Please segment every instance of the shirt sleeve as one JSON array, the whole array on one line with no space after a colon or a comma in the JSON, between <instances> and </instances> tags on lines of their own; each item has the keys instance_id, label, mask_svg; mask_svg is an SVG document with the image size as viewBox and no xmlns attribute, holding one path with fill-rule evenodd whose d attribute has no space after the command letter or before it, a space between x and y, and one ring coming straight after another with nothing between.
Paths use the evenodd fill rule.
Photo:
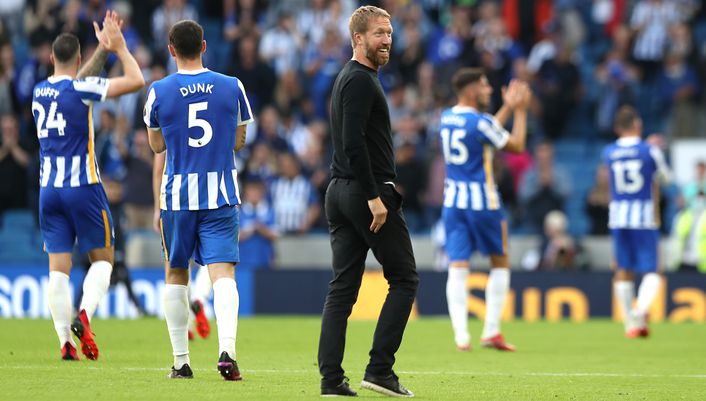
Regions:
<instances>
[{"instance_id":1,"label":"shirt sleeve","mask_svg":"<svg viewBox=\"0 0 706 401\"><path fill-rule=\"evenodd\" d=\"M661 150L654 146L650 146L650 154L655 163L657 170L658 175L661 179L663 183L669 183L672 179L672 175L670 170L667 165L663 154Z\"/></svg>"},{"instance_id":2,"label":"shirt sleeve","mask_svg":"<svg viewBox=\"0 0 706 401\"><path fill-rule=\"evenodd\" d=\"M477 127L480 134L480 138L481 142L490 144L497 149L502 149L508 142L510 135L508 131L498 123L494 116L485 113L478 121Z\"/></svg>"},{"instance_id":3,"label":"shirt sleeve","mask_svg":"<svg viewBox=\"0 0 706 401\"><path fill-rule=\"evenodd\" d=\"M160 127L157 113L158 105L155 88L151 86L148 91L148 95L145 104L143 112L143 119L146 126L151 129L159 129Z\"/></svg>"},{"instance_id":4,"label":"shirt sleeve","mask_svg":"<svg viewBox=\"0 0 706 401\"><path fill-rule=\"evenodd\" d=\"M248 124L254 121L252 113L246 93L241 81L236 78L237 83L238 87L238 96L237 100L238 104L238 108L237 125L239 126Z\"/></svg>"},{"instance_id":5,"label":"shirt sleeve","mask_svg":"<svg viewBox=\"0 0 706 401\"><path fill-rule=\"evenodd\" d=\"M74 89L79 95L82 100L91 102L96 101L104 101L106 98L109 85L109 80L101 77L86 77L86 78L72 81Z\"/></svg>"},{"instance_id":6,"label":"shirt sleeve","mask_svg":"<svg viewBox=\"0 0 706 401\"><path fill-rule=\"evenodd\" d=\"M379 191L373 174L365 137L365 126L370 116L372 105L370 98L375 88L372 79L363 72L354 74L344 86L341 93L342 101L342 125L343 149L346 157L356 179L360 184L365 192L368 200L379 197Z\"/></svg>"}]
</instances>

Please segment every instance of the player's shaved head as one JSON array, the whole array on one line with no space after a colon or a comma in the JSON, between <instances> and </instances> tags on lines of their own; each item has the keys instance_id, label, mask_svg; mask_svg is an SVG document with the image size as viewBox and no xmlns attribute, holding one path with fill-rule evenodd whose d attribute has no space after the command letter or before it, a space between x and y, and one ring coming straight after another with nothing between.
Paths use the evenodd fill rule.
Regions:
<instances>
[{"instance_id":1,"label":"player's shaved head","mask_svg":"<svg viewBox=\"0 0 706 401\"><path fill-rule=\"evenodd\" d=\"M616 132L621 132L631 130L634 126L640 119L639 115L637 111L633 106L625 105L620 107L616 113L614 124Z\"/></svg>"},{"instance_id":2,"label":"player's shaved head","mask_svg":"<svg viewBox=\"0 0 706 401\"><path fill-rule=\"evenodd\" d=\"M484 75L484 71L479 68L462 68L456 72L452 78L452 84L454 89L457 94L460 94L466 86L480 81Z\"/></svg>"},{"instance_id":3,"label":"player's shaved head","mask_svg":"<svg viewBox=\"0 0 706 401\"><path fill-rule=\"evenodd\" d=\"M79 40L74 34L68 33L61 33L54 41L52 45L52 53L56 62L61 64L65 64L74 61L79 54L80 48Z\"/></svg>"},{"instance_id":4,"label":"player's shaved head","mask_svg":"<svg viewBox=\"0 0 706 401\"><path fill-rule=\"evenodd\" d=\"M190 20L183 20L173 25L169 32L169 43L174 49L177 55L182 58L191 60L199 57L202 49L203 35L203 29L197 22Z\"/></svg>"}]
</instances>

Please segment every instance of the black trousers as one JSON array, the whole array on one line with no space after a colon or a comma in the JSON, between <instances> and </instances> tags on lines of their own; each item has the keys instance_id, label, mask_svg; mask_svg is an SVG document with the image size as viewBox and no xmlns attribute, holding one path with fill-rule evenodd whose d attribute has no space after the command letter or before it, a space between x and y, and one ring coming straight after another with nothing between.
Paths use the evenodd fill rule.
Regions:
<instances>
[{"instance_id":1,"label":"black trousers","mask_svg":"<svg viewBox=\"0 0 706 401\"><path fill-rule=\"evenodd\" d=\"M399 348L415 297L419 281L408 229L401 209L402 197L391 185L385 184L380 185L381 198L388 210L387 221L376 235L369 230L372 218L365 195L357 181L338 178L333 178L326 192L325 205L333 256L333 279L329 284L329 289L324 306L318 356L318 361L323 385L338 385L345 374L341 364L343 360L347 322L357 298L363 275L367 253L370 248L383 268L383 273L389 284L389 291L378 320L366 373L376 376L386 376L391 374L396 352Z\"/></svg>"}]
</instances>

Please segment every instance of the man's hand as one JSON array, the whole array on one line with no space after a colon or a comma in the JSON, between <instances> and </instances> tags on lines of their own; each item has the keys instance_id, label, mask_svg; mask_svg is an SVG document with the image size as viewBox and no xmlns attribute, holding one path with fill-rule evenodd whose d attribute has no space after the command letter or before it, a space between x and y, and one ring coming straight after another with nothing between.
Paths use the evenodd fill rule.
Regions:
<instances>
[{"instance_id":1,"label":"man's hand","mask_svg":"<svg viewBox=\"0 0 706 401\"><path fill-rule=\"evenodd\" d=\"M503 104L511 109L515 109L515 108L521 99L518 92L519 86L519 81L514 79L510 81L508 86L502 88L502 94Z\"/></svg>"},{"instance_id":2,"label":"man's hand","mask_svg":"<svg viewBox=\"0 0 706 401\"><path fill-rule=\"evenodd\" d=\"M101 45L107 50L114 53L126 47L125 40L122 34L121 30L124 24L124 21L120 19L115 11L108 11L103 21L103 29L101 30L97 23L94 20L93 24L96 35L96 37Z\"/></svg>"},{"instance_id":3,"label":"man's hand","mask_svg":"<svg viewBox=\"0 0 706 401\"><path fill-rule=\"evenodd\" d=\"M373 219L370 227L370 231L377 234L384 224L385 224L388 212L380 197L368 200L368 205L372 215Z\"/></svg>"}]
</instances>

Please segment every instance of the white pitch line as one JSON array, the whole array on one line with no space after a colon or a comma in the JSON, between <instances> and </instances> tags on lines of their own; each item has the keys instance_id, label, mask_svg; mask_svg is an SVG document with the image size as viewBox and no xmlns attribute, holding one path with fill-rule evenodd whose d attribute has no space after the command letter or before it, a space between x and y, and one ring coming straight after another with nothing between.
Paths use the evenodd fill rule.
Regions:
<instances>
[{"instance_id":1,"label":"white pitch line","mask_svg":"<svg viewBox=\"0 0 706 401\"><path fill-rule=\"evenodd\" d=\"M706 379L706 374L653 374L631 373L587 372L485 372L460 371L396 371L400 374L419 375L442 375L465 376L510 376L551 377L605 377L628 378L681 378ZM241 371L246 374L250 373L257 374L317 374L318 372L314 369L308 370L298 369L246 369ZM170 368L144 367L122 367L88 366L87 369L94 370L144 371L164 372L168 372ZM23 369L39 370L46 369L61 369L61 366L53 366L39 365L31 366L26 365L9 367L5 366L0 366L0 370L6 369L10 370ZM200 372L212 372L217 369L202 368L192 368L193 371ZM70 364L72 367L77 365Z\"/></svg>"}]
</instances>

